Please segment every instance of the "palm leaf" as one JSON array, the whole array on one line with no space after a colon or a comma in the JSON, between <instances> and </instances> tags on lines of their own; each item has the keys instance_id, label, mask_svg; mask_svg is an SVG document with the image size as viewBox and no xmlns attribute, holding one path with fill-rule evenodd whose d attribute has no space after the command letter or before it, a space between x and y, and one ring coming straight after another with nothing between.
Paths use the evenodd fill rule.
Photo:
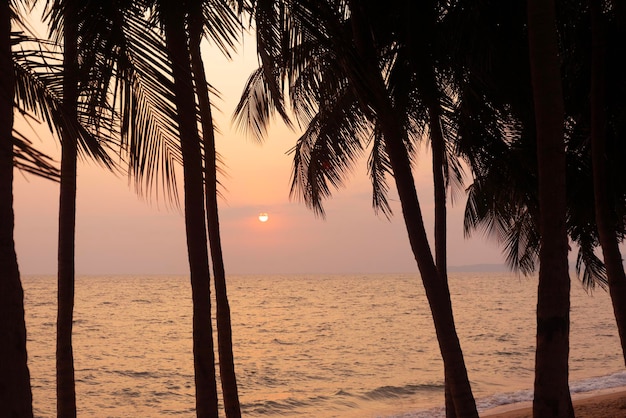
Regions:
<instances>
[{"instance_id":1,"label":"palm leaf","mask_svg":"<svg viewBox=\"0 0 626 418\"><path fill-rule=\"evenodd\" d=\"M60 173L58 168L52 159L43 153L33 147L31 141L19 132L14 129L13 134L14 164L17 169L53 181L60 181Z\"/></svg>"},{"instance_id":2,"label":"palm leaf","mask_svg":"<svg viewBox=\"0 0 626 418\"><path fill-rule=\"evenodd\" d=\"M108 168L113 168L114 164L107 152L106 148L110 142L110 132L101 132L95 133L89 130L86 123L91 116L84 108L79 108L78 120L65 114L62 107L61 92L61 74L57 71L61 64L61 57L58 53L42 48L27 49L28 46L39 45L46 46L50 43L15 33L13 38L15 43L19 44L22 48L14 48L13 56L15 73L15 96L16 106L19 110L30 114L35 118L44 122L53 133L59 137L62 131L67 131L78 140L80 155L84 158L92 159Z\"/></svg>"}]
</instances>

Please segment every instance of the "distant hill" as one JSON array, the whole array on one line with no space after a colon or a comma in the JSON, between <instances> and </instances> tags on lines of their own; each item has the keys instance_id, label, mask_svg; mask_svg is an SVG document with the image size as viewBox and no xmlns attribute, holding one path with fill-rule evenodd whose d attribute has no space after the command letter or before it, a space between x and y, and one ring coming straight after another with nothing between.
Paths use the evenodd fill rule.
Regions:
<instances>
[{"instance_id":1,"label":"distant hill","mask_svg":"<svg viewBox=\"0 0 626 418\"><path fill-rule=\"evenodd\" d=\"M448 271L451 272L507 272L510 270L503 264L474 264L470 265L464 265L448 266Z\"/></svg>"}]
</instances>

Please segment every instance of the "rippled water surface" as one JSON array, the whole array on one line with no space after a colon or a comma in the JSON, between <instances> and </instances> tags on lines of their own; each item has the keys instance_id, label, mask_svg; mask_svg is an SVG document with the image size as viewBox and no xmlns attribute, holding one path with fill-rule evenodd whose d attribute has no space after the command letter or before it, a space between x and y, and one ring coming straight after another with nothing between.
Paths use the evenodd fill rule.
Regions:
<instances>
[{"instance_id":1,"label":"rippled water surface","mask_svg":"<svg viewBox=\"0 0 626 418\"><path fill-rule=\"evenodd\" d=\"M437 407L443 403L443 371L428 307L418 275L304 275L296 276L230 276L229 293L232 315L237 375L243 414L248 417L356 417L399 416L404 412ZM190 286L186 277L149 276L79 277L76 286L74 341L78 411L80 416L107 417L129 417L194 416L194 403ZM536 280L504 274L451 274L450 283L457 326L475 396L480 398L532 388L533 377L536 291ZM572 288L572 308L570 377L573 382L622 370L621 352L608 295L599 289L589 296L574 278ZM36 417L53 417L55 410L54 360L56 308L56 278L28 276L23 279L25 289L29 359Z\"/></svg>"}]
</instances>

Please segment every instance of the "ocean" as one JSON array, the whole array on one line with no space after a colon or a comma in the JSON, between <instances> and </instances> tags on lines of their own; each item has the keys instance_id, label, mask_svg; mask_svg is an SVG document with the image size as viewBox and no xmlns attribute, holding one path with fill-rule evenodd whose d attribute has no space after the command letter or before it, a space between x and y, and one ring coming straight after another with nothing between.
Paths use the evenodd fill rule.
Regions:
<instances>
[{"instance_id":1,"label":"ocean","mask_svg":"<svg viewBox=\"0 0 626 418\"><path fill-rule=\"evenodd\" d=\"M234 351L242 412L245 417L385 417L406 418L443 416L443 369L427 302L418 274L357 274L353 275L315 275L231 276L227 278L233 328ZM194 417L194 398L191 323L191 290L187 276L86 276L77 278L74 332L74 349L78 415L96 417ZM486 273L451 273L449 278L456 323L472 387L480 411L514 402L532 399L537 278L490 272ZM572 276L570 383L573 393L626 385L626 374L609 297L601 288L587 293L576 277ZM29 361L36 417L55 417L55 360L56 278L49 276L24 276Z\"/></svg>"}]
</instances>

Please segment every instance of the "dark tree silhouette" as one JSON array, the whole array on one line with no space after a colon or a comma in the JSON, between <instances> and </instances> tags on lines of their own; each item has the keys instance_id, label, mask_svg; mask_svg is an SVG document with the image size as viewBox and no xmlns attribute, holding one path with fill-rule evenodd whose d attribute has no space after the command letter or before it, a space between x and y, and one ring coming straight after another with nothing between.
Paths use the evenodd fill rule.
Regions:
<instances>
[{"instance_id":1,"label":"dark tree silhouette","mask_svg":"<svg viewBox=\"0 0 626 418\"><path fill-rule=\"evenodd\" d=\"M433 66L419 67L420 52L429 48L415 49L412 57L408 51L414 46L407 21L414 21L421 12L428 13L430 4L417 8L414 3L400 2L384 6L351 2L346 10L332 2L291 2L259 1L256 6L257 44L262 67L252 75L238 109L238 120L247 122L256 134L262 135L270 113L275 109L287 120L281 88L286 83L290 88L290 99L296 111L305 122L307 129L294 148L293 192L300 192L306 203L322 215L321 200L330 195L329 186L339 186L345 178L345 172L366 146L360 142L372 126L374 131L370 170L374 187L374 206L389 214L385 193L387 189L384 179L386 173L392 174L398 191L411 246L417 262L432 312L455 411L458 416L477 416L476 409L454 323L445 271L445 216L444 145L441 130L441 95ZM437 202L438 269L427 239L411 168L413 141L421 127L429 124L434 153Z\"/></svg>"},{"instance_id":2,"label":"dark tree silhouette","mask_svg":"<svg viewBox=\"0 0 626 418\"><path fill-rule=\"evenodd\" d=\"M27 366L26 329L24 317L23 291L20 279L13 235L14 229L13 194L13 161L14 157L13 144L13 115L15 91L15 79L11 47L11 20L13 13L9 2L1 2L0 7L0 157L0 333L2 337L0 341L0 411L8 416L25 417L33 417L29 370Z\"/></svg>"},{"instance_id":3,"label":"dark tree silhouette","mask_svg":"<svg viewBox=\"0 0 626 418\"><path fill-rule=\"evenodd\" d=\"M189 39L185 24L186 18L184 9L175 1L163 0L157 2L157 10L162 20L168 52L171 61L174 80L175 101L178 112L178 122L181 136L180 140L183 159L184 185L184 206L187 243L191 276L193 308L193 345L196 393L196 415L201 418L216 417L218 413L214 347L211 321L210 282L204 202L204 191L201 146L196 124L196 117L192 70L190 60Z\"/></svg>"},{"instance_id":4,"label":"dark tree silhouette","mask_svg":"<svg viewBox=\"0 0 626 418\"><path fill-rule=\"evenodd\" d=\"M233 418L241 418L241 413L234 362L230 309L227 294L226 278L221 243L218 208L218 202L217 155L215 143L215 132L211 107L209 90L200 48L205 20L201 3L193 4L189 14L190 48L192 66L201 119L204 153L204 171L206 208L208 232L211 260L214 277L216 308L216 320L218 343L219 366L224 406L226 417ZM229 13L229 9L223 8L224 17L221 21L223 33L234 35L235 23L234 15ZM232 37L225 36L220 38L232 48Z\"/></svg>"},{"instance_id":5,"label":"dark tree silhouette","mask_svg":"<svg viewBox=\"0 0 626 418\"><path fill-rule=\"evenodd\" d=\"M540 264L537 311L537 341L535 365L535 383L533 405L533 415L537 417L574 417L568 383L570 283L568 269L568 245L566 225L566 170L564 136L564 107L558 56L555 10L553 1L529 0L528 5L528 25L530 69L533 92L537 138L537 150L541 246L539 257Z\"/></svg>"}]
</instances>

